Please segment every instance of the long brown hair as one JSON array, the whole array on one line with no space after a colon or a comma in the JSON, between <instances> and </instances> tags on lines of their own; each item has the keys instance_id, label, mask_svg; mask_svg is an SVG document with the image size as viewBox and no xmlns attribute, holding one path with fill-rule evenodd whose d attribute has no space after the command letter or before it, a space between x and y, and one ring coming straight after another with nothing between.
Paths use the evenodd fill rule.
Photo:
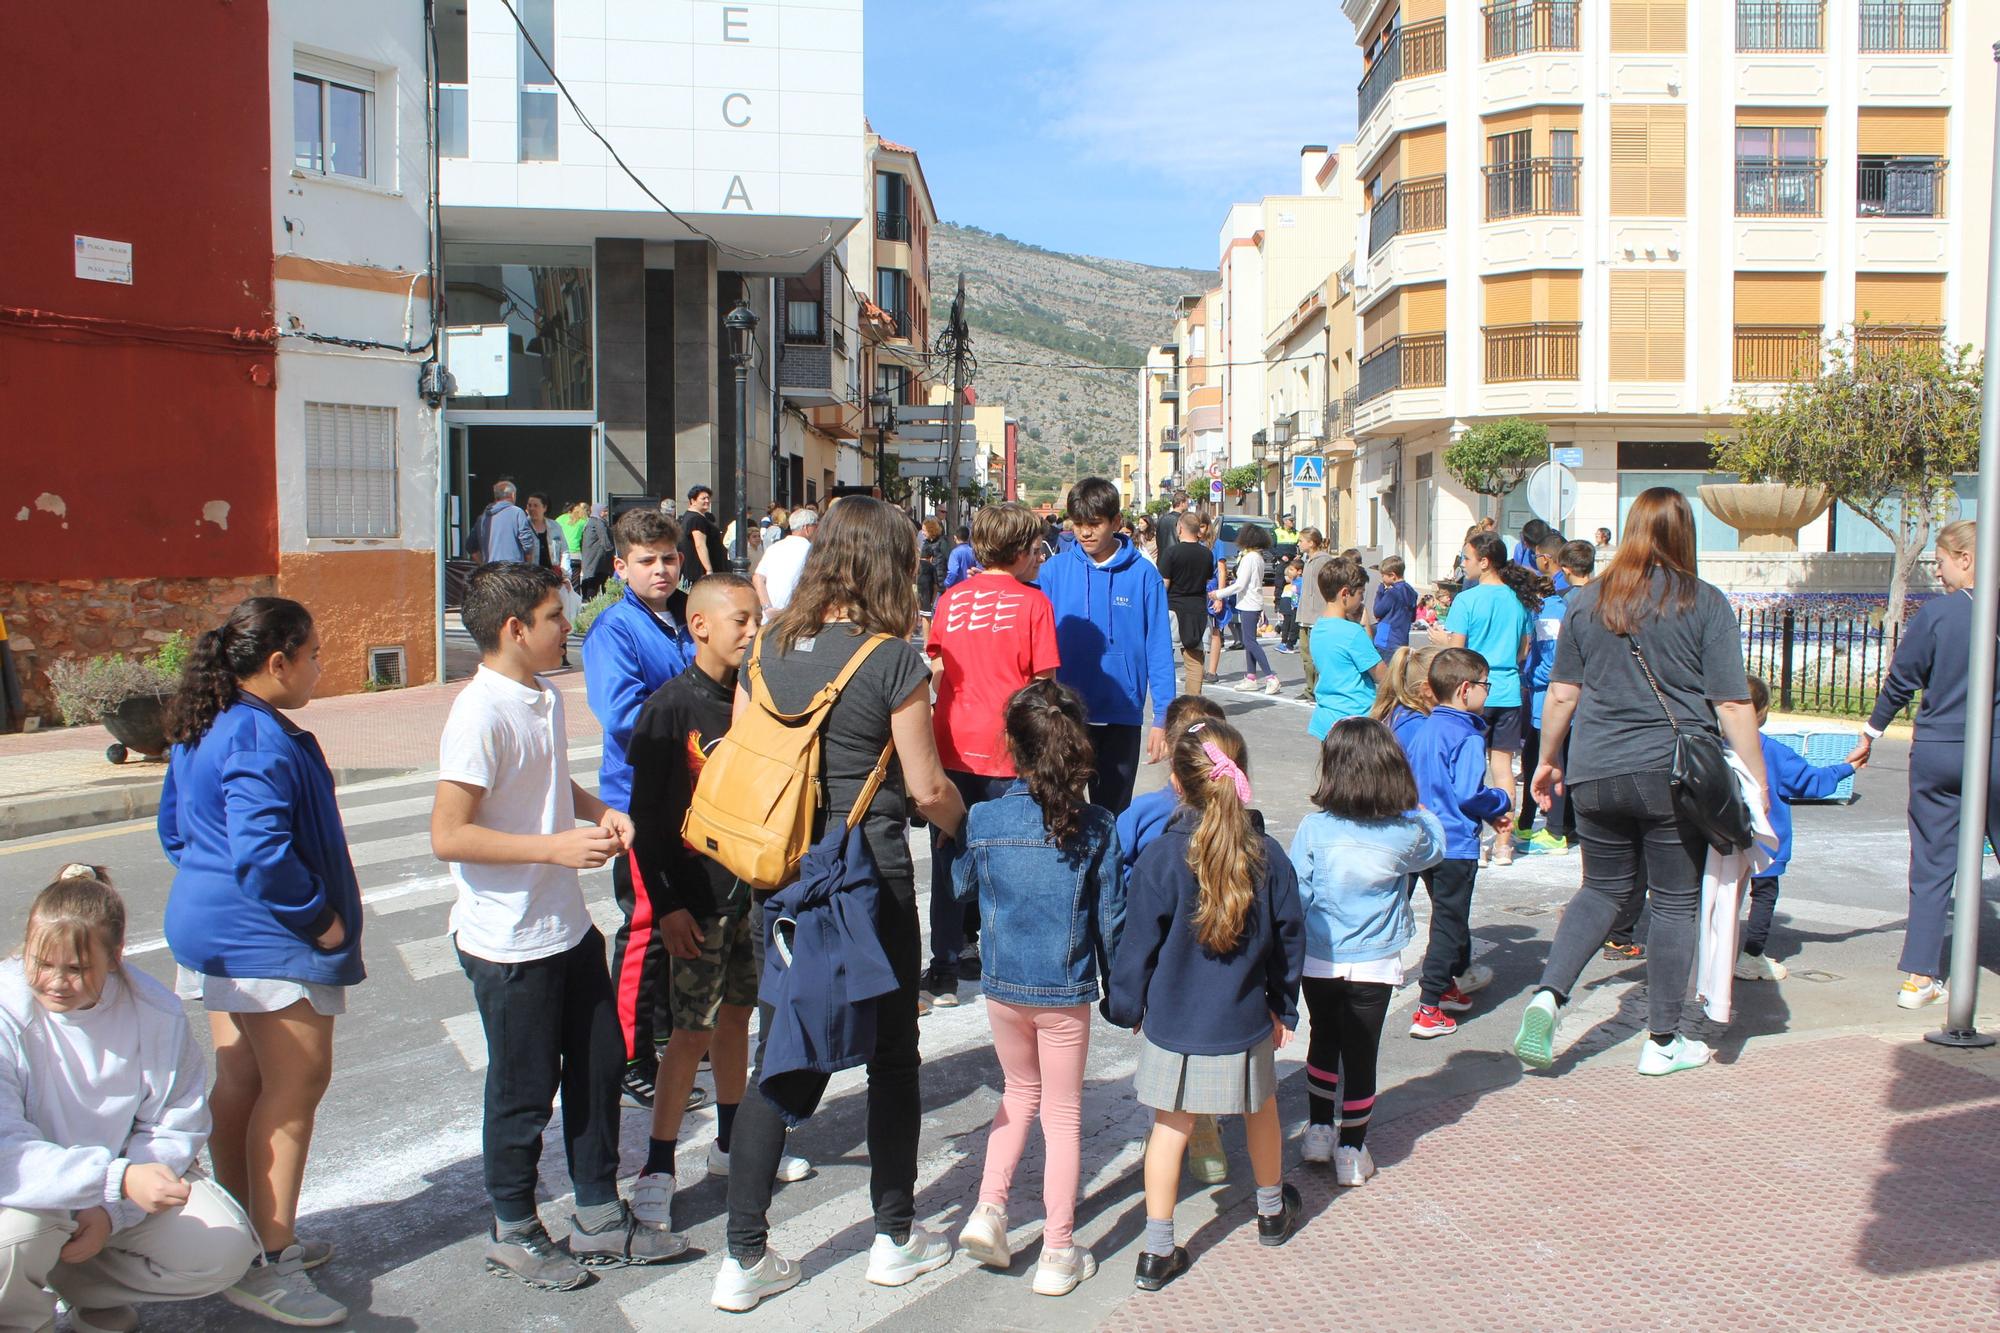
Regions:
<instances>
[{"instance_id":1,"label":"long brown hair","mask_svg":"<svg viewBox=\"0 0 2000 1333\"><path fill-rule=\"evenodd\" d=\"M1009 698L1005 711L1005 734L1017 771L1042 812L1045 830L1051 842L1061 849L1072 843L1081 831L1085 788L1095 774L1094 752L1087 735L1085 711L1079 696L1071 689L1050 677L1032 681Z\"/></svg>"},{"instance_id":2,"label":"long brown hair","mask_svg":"<svg viewBox=\"0 0 2000 1333\"><path fill-rule=\"evenodd\" d=\"M1439 647L1427 645L1398 648L1387 665L1369 716L1388 723L1399 705L1427 715L1435 704L1425 696L1430 663L1440 651Z\"/></svg>"},{"instance_id":3,"label":"long brown hair","mask_svg":"<svg viewBox=\"0 0 2000 1333\"><path fill-rule=\"evenodd\" d=\"M1241 941L1265 867L1263 843L1247 805L1240 799L1233 778L1219 776L1203 745L1211 745L1239 769L1248 773L1247 749L1240 733L1227 722L1207 722L1181 735L1174 748L1171 767L1184 799L1201 817L1189 844L1188 863L1199 886L1193 922L1198 942L1211 954L1226 955L1235 949Z\"/></svg>"},{"instance_id":4,"label":"long brown hair","mask_svg":"<svg viewBox=\"0 0 2000 1333\"><path fill-rule=\"evenodd\" d=\"M1598 586L1596 609L1599 621L1614 634L1631 634L1653 615L1670 606L1677 613L1685 613L1693 608L1697 591L1695 519L1688 501L1680 492L1667 486L1645 489L1632 503L1624 525L1624 536L1604 573L1594 581ZM1657 607L1653 603L1651 575L1657 567L1666 575L1666 594Z\"/></svg>"},{"instance_id":5,"label":"long brown hair","mask_svg":"<svg viewBox=\"0 0 2000 1333\"><path fill-rule=\"evenodd\" d=\"M865 633L885 633L901 638L913 633L919 616L914 584L917 564L916 531L898 510L871 497L849 495L820 518L792 601L773 623L776 649L789 653L800 640L819 634L832 613L839 610Z\"/></svg>"}]
</instances>

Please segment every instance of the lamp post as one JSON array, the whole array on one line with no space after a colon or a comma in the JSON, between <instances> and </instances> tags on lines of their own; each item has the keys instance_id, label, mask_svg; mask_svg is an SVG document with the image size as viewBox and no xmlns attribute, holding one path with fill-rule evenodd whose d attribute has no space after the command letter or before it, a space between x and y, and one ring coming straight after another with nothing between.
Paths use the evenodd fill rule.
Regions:
<instances>
[{"instance_id":1,"label":"lamp post","mask_svg":"<svg viewBox=\"0 0 2000 1333\"><path fill-rule=\"evenodd\" d=\"M1278 468L1277 502L1273 520L1281 520L1285 511L1284 494L1287 453L1292 431L1292 417L1279 417L1272 425L1270 437Z\"/></svg>"},{"instance_id":2,"label":"lamp post","mask_svg":"<svg viewBox=\"0 0 2000 1333\"><path fill-rule=\"evenodd\" d=\"M749 571L747 552L747 499L748 375L758 318L741 296L724 320L734 368L736 407L734 454L735 523L732 562L737 573L747 575Z\"/></svg>"},{"instance_id":3,"label":"lamp post","mask_svg":"<svg viewBox=\"0 0 2000 1333\"><path fill-rule=\"evenodd\" d=\"M877 446L875 488L878 496L886 501L884 456L886 432L892 419L893 403L887 392L879 388L869 396L870 419L877 436Z\"/></svg>"}]
</instances>

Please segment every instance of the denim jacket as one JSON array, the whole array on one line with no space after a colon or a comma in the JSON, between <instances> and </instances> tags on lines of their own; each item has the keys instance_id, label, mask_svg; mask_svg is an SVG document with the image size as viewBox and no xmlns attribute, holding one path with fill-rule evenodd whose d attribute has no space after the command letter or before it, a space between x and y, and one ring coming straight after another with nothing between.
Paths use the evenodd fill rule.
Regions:
<instances>
[{"instance_id":1,"label":"denim jacket","mask_svg":"<svg viewBox=\"0 0 2000 1333\"><path fill-rule=\"evenodd\" d=\"M1445 836L1438 816L1420 809L1388 820L1354 820L1319 811L1307 816L1299 825L1290 850L1304 912L1307 958L1337 964L1369 962L1399 954L1414 936L1408 877L1438 863L1444 856Z\"/></svg>"},{"instance_id":2,"label":"denim jacket","mask_svg":"<svg viewBox=\"0 0 2000 1333\"><path fill-rule=\"evenodd\" d=\"M981 988L989 998L1024 1007L1061 1008L1098 1000L1124 923L1125 901L1118 839L1112 814L1098 806L1083 807L1082 830L1072 849L1059 849L1048 840L1041 809L1023 781L1016 780L1002 797L973 805L965 820L962 852L954 866L954 892L961 901L977 895L981 916Z\"/></svg>"}]
</instances>

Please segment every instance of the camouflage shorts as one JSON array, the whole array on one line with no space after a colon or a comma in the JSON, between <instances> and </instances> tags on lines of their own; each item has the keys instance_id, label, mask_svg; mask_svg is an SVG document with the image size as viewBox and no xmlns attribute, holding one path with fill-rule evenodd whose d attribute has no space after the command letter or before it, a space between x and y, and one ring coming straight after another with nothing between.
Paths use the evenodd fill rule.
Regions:
<instances>
[{"instance_id":1,"label":"camouflage shorts","mask_svg":"<svg viewBox=\"0 0 2000 1333\"><path fill-rule=\"evenodd\" d=\"M669 1000L674 1030L709 1031L716 1029L720 1005L754 1007L758 997L758 978L753 955L752 913L700 919L703 941L696 959L670 958Z\"/></svg>"}]
</instances>

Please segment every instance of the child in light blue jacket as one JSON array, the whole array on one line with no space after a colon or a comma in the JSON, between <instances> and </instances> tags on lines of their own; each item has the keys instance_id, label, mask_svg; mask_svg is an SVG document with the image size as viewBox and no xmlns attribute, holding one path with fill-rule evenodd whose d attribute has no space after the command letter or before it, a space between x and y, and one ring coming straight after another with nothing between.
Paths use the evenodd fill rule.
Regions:
<instances>
[{"instance_id":1,"label":"child in light blue jacket","mask_svg":"<svg viewBox=\"0 0 2000 1333\"><path fill-rule=\"evenodd\" d=\"M1302 988L1312 1023L1307 1065L1310 1116L1302 1149L1303 1161L1334 1164L1337 1185L1360 1186L1376 1171L1364 1144L1375 1096L1377 1053L1392 994L1404 981L1401 953L1414 937L1409 876L1437 864L1445 854L1445 834L1437 816L1419 807L1416 783L1402 749L1385 723L1367 718L1348 718L1335 723L1323 742L1315 813L1303 819L1290 848L1305 916L1307 943Z\"/></svg>"}]
</instances>

